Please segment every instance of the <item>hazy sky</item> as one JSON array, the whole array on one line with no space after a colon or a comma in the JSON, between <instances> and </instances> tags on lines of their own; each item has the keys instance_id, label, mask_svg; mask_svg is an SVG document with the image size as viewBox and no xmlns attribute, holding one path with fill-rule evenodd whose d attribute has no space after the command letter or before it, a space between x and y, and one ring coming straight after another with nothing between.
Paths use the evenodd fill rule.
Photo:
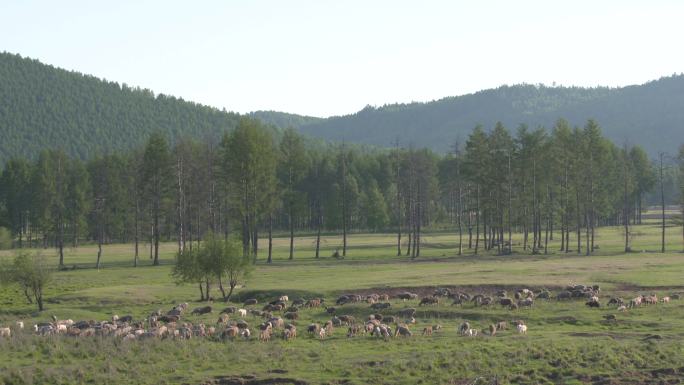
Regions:
<instances>
[{"instance_id":1,"label":"hazy sky","mask_svg":"<svg viewBox=\"0 0 684 385\"><path fill-rule=\"evenodd\" d=\"M397 102L424 101L468 93L505 84L534 83L593 86L635 84L684 71L684 1L521 1L257 1L4 1L0 2L0 50L36 58L49 64L239 112L267 109L319 116L353 113L368 104L375 105Z\"/></svg>"}]
</instances>

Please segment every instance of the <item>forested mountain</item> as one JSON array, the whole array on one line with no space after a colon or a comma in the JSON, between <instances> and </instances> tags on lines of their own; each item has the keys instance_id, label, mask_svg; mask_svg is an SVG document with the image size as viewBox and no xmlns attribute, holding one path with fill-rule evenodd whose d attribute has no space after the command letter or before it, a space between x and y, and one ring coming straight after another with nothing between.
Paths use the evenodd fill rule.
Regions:
<instances>
[{"instance_id":1,"label":"forested mountain","mask_svg":"<svg viewBox=\"0 0 684 385\"><path fill-rule=\"evenodd\" d=\"M259 111L249 114L268 124L280 127L294 127L306 134L327 140L362 143L385 147L390 146L398 139L402 146L427 147L439 152L448 152L455 141L463 142L471 130L479 123L489 130L500 120L506 127L515 128L521 124L551 127L560 116L574 125L583 125L589 117L600 121L605 135L617 143L640 144L653 158L660 150L675 154L678 143L684 142L684 75L674 75L641 85L618 88L553 87L529 85L504 86L467 95L447 98L427 103L396 104L377 107L368 106L355 114L325 119L272 111ZM60 69L14 54L0 53L0 165L15 156L34 158L44 148L61 148L69 155L88 160L95 155L131 149L143 143L150 133L159 131L172 142L183 136L198 138L217 138L227 129L235 127L239 115L141 89Z\"/></svg>"},{"instance_id":2,"label":"forested mountain","mask_svg":"<svg viewBox=\"0 0 684 385\"><path fill-rule=\"evenodd\" d=\"M684 141L684 75L674 75L641 85L618 88L605 88L553 87L529 85L504 86L467 95L447 98L427 103L395 104L376 108L369 106L354 114L298 125L302 132L329 140L342 140L372 144L380 146L389 146L398 139L403 146L428 147L439 152L448 152L455 141L464 141L470 131L479 123L489 130L499 121L507 127L514 128L523 123L532 128L539 126L551 127L558 118L564 118L574 125L581 125L591 118L600 121L605 135L617 143L639 144L653 156L660 151L675 153L678 145Z\"/></svg>"},{"instance_id":3,"label":"forested mountain","mask_svg":"<svg viewBox=\"0 0 684 385\"><path fill-rule=\"evenodd\" d=\"M172 140L184 135L196 138L219 137L225 129L235 127L238 115L164 95L156 95L150 90L134 88L74 72L67 71L43 64L38 61L7 53L0 53L0 164L15 156L35 158L43 148L61 148L69 155L84 159L104 154L127 150L144 143L151 133L159 131Z\"/></svg>"}]
</instances>

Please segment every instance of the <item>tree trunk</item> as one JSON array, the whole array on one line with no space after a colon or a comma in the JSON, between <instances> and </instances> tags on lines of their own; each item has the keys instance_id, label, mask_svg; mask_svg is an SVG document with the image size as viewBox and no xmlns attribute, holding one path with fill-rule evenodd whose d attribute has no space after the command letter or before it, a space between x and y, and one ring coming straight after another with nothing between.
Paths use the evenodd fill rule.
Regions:
<instances>
[{"instance_id":1,"label":"tree trunk","mask_svg":"<svg viewBox=\"0 0 684 385\"><path fill-rule=\"evenodd\" d=\"M318 203L317 208L318 211L317 216L317 233L316 237L315 254L315 258L318 259L320 255L320 242L321 238L322 220L322 211L320 205L320 203Z\"/></svg>"},{"instance_id":2,"label":"tree trunk","mask_svg":"<svg viewBox=\"0 0 684 385\"><path fill-rule=\"evenodd\" d=\"M201 295L200 301L204 301L205 299L203 287L203 284L200 280L199 284L199 288Z\"/></svg>"},{"instance_id":3,"label":"tree trunk","mask_svg":"<svg viewBox=\"0 0 684 385\"><path fill-rule=\"evenodd\" d=\"M218 278L219 288L222 294L222 299L225 301L223 302L227 301L227 300L226 294L224 288L222 284L222 280L220 275L216 278Z\"/></svg>"},{"instance_id":4,"label":"tree trunk","mask_svg":"<svg viewBox=\"0 0 684 385\"><path fill-rule=\"evenodd\" d=\"M267 263L270 264L272 263L272 252L273 246L272 235L273 225L272 214L269 213L269 217L268 236L268 252Z\"/></svg>"},{"instance_id":5,"label":"tree trunk","mask_svg":"<svg viewBox=\"0 0 684 385\"><path fill-rule=\"evenodd\" d=\"M289 260L292 260L294 255L294 225L292 209L291 207L290 210L288 217L290 237L289 254ZM291 202L290 207L292 204Z\"/></svg>"},{"instance_id":6,"label":"tree trunk","mask_svg":"<svg viewBox=\"0 0 684 385\"><path fill-rule=\"evenodd\" d=\"M475 210L476 220L475 228L476 226L475 247L475 248L474 252L477 256L479 247L480 219L480 188L479 183L476 187L476 206Z\"/></svg>"}]
</instances>

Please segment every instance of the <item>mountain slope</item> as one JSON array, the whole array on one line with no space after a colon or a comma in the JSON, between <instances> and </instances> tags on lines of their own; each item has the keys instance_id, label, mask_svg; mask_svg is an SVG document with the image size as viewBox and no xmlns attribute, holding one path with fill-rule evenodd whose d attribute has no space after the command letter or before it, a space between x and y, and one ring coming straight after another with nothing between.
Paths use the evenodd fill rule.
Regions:
<instances>
[{"instance_id":1,"label":"mountain slope","mask_svg":"<svg viewBox=\"0 0 684 385\"><path fill-rule=\"evenodd\" d=\"M448 151L456 140L464 141L474 126L480 124L490 129L499 120L512 130L521 124L551 127L558 118L564 118L574 125L582 125L590 118L597 119L605 135L618 143L640 144L652 154L662 151L674 152L679 144L684 143L684 75L663 78L642 85L619 88L607 88L551 87L527 85L506 86L457 97L445 98L434 102L389 105L377 108L367 107L355 114L311 122L298 126L303 133L331 140L357 141L382 146L390 146L397 138L402 145L426 146L441 152Z\"/></svg>"},{"instance_id":2,"label":"mountain slope","mask_svg":"<svg viewBox=\"0 0 684 385\"><path fill-rule=\"evenodd\" d=\"M171 139L184 135L202 138L207 136L214 137L236 125L238 115L163 95L156 95L152 92L98 79L94 77L60 69L10 53L0 53L0 164L13 156L34 157L41 149L53 147L61 148L71 155L87 158L99 154L129 149L145 141L152 131L161 131Z\"/></svg>"}]
</instances>

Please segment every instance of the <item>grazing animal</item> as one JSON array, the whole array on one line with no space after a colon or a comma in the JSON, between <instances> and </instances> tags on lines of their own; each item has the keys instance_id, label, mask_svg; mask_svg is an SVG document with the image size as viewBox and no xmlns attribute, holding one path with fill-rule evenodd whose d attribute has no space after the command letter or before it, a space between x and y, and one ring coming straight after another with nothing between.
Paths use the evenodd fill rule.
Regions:
<instances>
[{"instance_id":1,"label":"grazing animal","mask_svg":"<svg viewBox=\"0 0 684 385\"><path fill-rule=\"evenodd\" d=\"M374 303L371 305L371 309L378 310L387 309L391 307L391 304L388 302L383 302L385 303L379 302L378 303Z\"/></svg>"},{"instance_id":2,"label":"grazing animal","mask_svg":"<svg viewBox=\"0 0 684 385\"><path fill-rule=\"evenodd\" d=\"M325 328L321 328L318 332L319 339L323 340L326 336L326 330Z\"/></svg>"},{"instance_id":3,"label":"grazing animal","mask_svg":"<svg viewBox=\"0 0 684 385\"><path fill-rule=\"evenodd\" d=\"M409 327L402 325L398 325L394 335L395 337L399 335L403 336L404 337L410 337L412 336L412 332L407 328Z\"/></svg>"},{"instance_id":4,"label":"grazing animal","mask_svg":"<svg viewBox=\"0 0 684 385\"><path fill-rule=\"evenodd\" d=\"M417 294L412 293L408 292L402 292L397 295L398 298L404 300L404 301L417 298Z\"/></svg>"},{"instance_id":5,"label":"grazing animal","mask_svg":"<svg viewBox=\"0 0 684 385\"><path fill-rule=\"evenodd\" d=\"M227 325L226 324L228 323L229 319L229 315L224 313L222 314L220 314L219 319L218 317L217 324Z\"/></svg>"},{"instance_id":6,"label":"grazing animal","mask_svg":"<svg viewBox=\"0 0 684 385\"><path fill-rule=\"evenodd\" d=\"M335 314L336 310L336 308L334 307L327 307L325 308L327 313L331 315Z\"/></svg>"},{"instance_id":7,"label":"grazing animal","mask_svg":"<svg viewBox=\"0 0 684 385\"><path fill-rule=\"evenodd\" d=\"M560 293L556 296L557 300L568 300L572 298L572 293L569 291L565 291Z\"/></svg>"},{"instance_id":8,"label":"grazing animal","mask_svg":"<svg viewBox=\"0 0 684 385\"><path fill-rule=\"evenodd\" d=\"M246 339L249 339L251 336L251 331L248 329L242 329L240 332L240 336Z\"/></svg>"},{"instance_id":9,"label":"grazing animal","mask_svg":"<svg viewBox=\"0 0 684 385\"><path fill-rule=\"evenodd\" d=\"M623 305L620 306L616 309L621 312L623 312L627 310L627 306Z\"/></svg>"},{"instance_id":10,"label":"grazing animal","mask_svg":"<svg viewBox=\"0 0 684 385\"><path fill-rule=\"evenodd\" d=\"M527 332L527 325L523 324L518 324L517 327L518 333L521 334L526 334Z\"/></svg>"},{"instance_id":11,"label":"grazing animal","mask_svg":"<svg viewBox=\"0 0 684 385\"><path fill-rule=\"evenodd\" d=\"M350 315L342 315L338 317L342 322L348 325L354 324L356 321L355 317Z\"/></svg>"},{"instance_id":12,"label":"grazing animal","mask_svg":"<svg viewBox=\"0 0 684 385\"><path fill-rule=\"evenodd\" d=\"M470 325L469 322L465 321L459 326L458 331L459 334L463 335L470 329Z\"/></svg>"},{"instance_id":13,"label":"grazing animal","mask_svg":"<svg viewBox=\"0 0 684 385\"><path fill-rule=\"evenodd\" d=\"M600 303L597 301L589 301L585 303L586 306L591 307L596 307L596 308L600 307Z\"/></svg>"},{"instance_id":14,"label":"grazing animal","mask_svg":"<svg viewBox=\"0 0 684 385\"><path fill-rule=\"evenodd\" d=\"M348 337L353 337L357 335L363 331L359 325L353 325L348 328L347 338Z\"/></svg>"},{"instance_id":15,"label":"grazing animal","mask_svg":"<svg viewBox=\"0 0 684 385\"><path fill-rule=\"evenodd\" d=\"M296 320L300 317L299 316L298 312L287 312L283 314L283 316L284 318L290 320Z\"/></svg>"},{"instance_id":16,"label":"grazing animal","mask_svg":"<svg viewBox=\"0 0 684 385\"><path fill-rule=\"evenodd\" d=\"M494 324L490 324L489 327L489 335L494 337L497 331L497 326Z\"/></svg>"},{"instance_id":17,"label":"grazing animal","mask_svg":"<svg viewBox=\"0 0 684 385\"><path fill-rule=\"evenodd\" d=\"M194 310L190 313L194 315L195 314L202 315L207 314L212 312L212 307L210 306L203 306L205 307L200 307L193 309Z\"/></svg>"},{"instance_id":18,"label":"grazing animal","mask_svg":"<svg viewBox=\"0 0 684 385\"><path fill-rule=\"evenodd\" d=\"M263 342L267 342L270 341L271 335L271 331L269 330L261 330L259 336L259 341Z\"/></svg>"},{"instance_id":19,"label":"grazing animal","mask_svg":"<svg viewBox=\"0 0 684 385\"><path fill-rule=\"evenodd\" d=\"M613 321L611 322L617 321L616 316L613 314L608 314L603 316L603 318L607 321Z\"/></svg>"},{"instance_id":20,"label":"grazing animal","mask_svg":"<svg viewBox=\"0 0 684 385\"><path fill-rule=\"evenodd\" d=\"M17 321L16 320L15 325L18 330L23 330L24 328L24 323L21 321Z\"/></svg>"},{"instance_id":21,"label":"grazing animal","mask_svg":"<svg viewBox=\"0 0 684 385\"><path fill-rule=\"evenodd\" d=\"M433 332L433 328L432 326L428 326L423 329L422 334L424 336L432 336Z\"/></svg>"},{"instance_id":22,"label":"grazing animal","mask_svg":"<svg viewBox=\"0 0 684 385\"><path fill-rule=\"evenodd\" d=\"M318 334L319 330L321 329L320 325L316 323L311 323L307 328L307 333L312 334Z\"/></svg>"},{"instance_id":23,"label":"grazing animal","mask_svg":"<svg viewBox=\"0 0 684 385\"><path fill-rule=\"evenodd\" d=\"M470 337L476 337L478 334L478 330L476 329L471 329L473 328L466 330L464 333L465 336Z\"/></svg>"},{"instance_id":24,"label":"grazing animal","mask_svg":"<svg viewBox=\"0 0 684 385\"><path fill-rule=\"evenodd\" d=\"M419 303L419 306L430 305L438 304L439 302L439 297L433 297L435 296L431 297L423 297Z\"/></svg>"},{"instance_id":25,"label":"grazing animal","mask_svg":"<svg viewBox=\"0 0 684 385\"><path fill-rule=\"evenodd\" d=\"M416 313L416 309L414 308L405 308L407 309L403 309L397 312L397 316L398 315L402 317L414 317Z\"/></svg>"},{"instance_id":26,"label":"grazing animal","mask_svg":"<svg viewBox=\"0 0 684 385\"><path fill-rule=\"evenodd\" d=\"M521 307L532 307L534 303L534 300L530 298L526 298L518 302L518 306Z\"/></svg>"},{"instance_id":27,"label":"grazing animal","mask_svg":"<svg viewBox=\"0 0 684 385\"><path fill-rule=\"evenodd\" d=\"M235 313L237 312L237 308L232 306L230 307L228 307L221 311L221 313L225 313L230 314Z\"/></svg>"},{"instance_id":28,"label":"grazing animal","mask_svg":"<svg viewBox=\"0 0 684 385\"><path fill-rule=\"evenodd\" d=\"M317 298L315 298L307 301L304 305L306 307L312 308L315 307L320 307L322 302L321 299Z\"/></svg>"},{"instance_id":29,"label":"grazing animal","mask_svg":"<svg viewBox=\"0 0 684 385\"><path fill-rule=\"evenodd\" d=\"M4 337L8 338L11 337L11 331L9 327L4 327L0 328L0 337Z\"/></svg>"},{"instance_id":30,"label":"grazing animal","mask_svg":"<svg viewBox=\"0 0 684 385\"><path fill-rule=\"evenodd\" d=\"M246 317L247 315L247 310L242 308L237 310L238 315L242 317Z\"/></svg>"},{"instance_id":31,"label":"grazing animal","mask_svg":"<svg viewBox=\"0 0 684 385\"><path fill-rule=\"evenodd\" d=\"M624 300L621 298L613 297L612 299L611 297L607 304L609 306L614 305L619 306L624 304Z\"/></svg>"},{"instance_id":32,"label":"grazing animal","mask_svg":"<svg viewBox=\"0 0 684 385\"><path fill-rule=\"evenodd\" d=\"M519 306L518 308L518 304L514 303L512 303L509 308L509 309L513 311L514 310L518 310Z\"/></svg>"},{"instance_id":33,"label":"grazing animal","mask_svg":"<svg viewBox=\"0 0 684 385\"><path fill-rule=\"evenodd\" d=\"M507 330L508 328L508 322L504 321L500 321L495 324L496 329L499 330Z\"/></svg>"},{"instance_id":34,"label":"grazing animal","mask_svg":"<svg viewBox=\"0 0 684 385\"><path fill-rule=\"evenodd\" d=\"M289 301L289 297L287 295L283 295L279 297L278 301L284 302L288 302Z\"/></svg>"},{"instance_id":35,"label":"grazing animal","mask_svg":"<svg viewBox=\"0 0 684 385\"><path fill-rule=\"evenodd\" d=\"M405 323L408 324L414 324L416 323L416 319L414 317L410 317L412 318L407 319Z\"/></svg>"},{"instance_id":36,"label":"grazing animal","mask_svg":"<svg viewBox=\"0 0 684 385\"><path fill-rule=\"evenodd\" d=\"M670 301L670 297L668 296L666 296L662 298L661 301L663 303L669 303Z\"/></svg>"},{"instance_id":37,"label":"grazing animal","mask_svg":"<svg viewBox=\"0 0 684 385\"><path fill-rule=\"evenodd\" d=\"M245 306L255 305L258 304L258 300L254 298L252 298L245 300L244 303Z\"/></svg>"},{"instance_id":38,"label":"grazing animal","mask_svg":"<svg viewBox=\"0 0 684 385\"><path fill-rule=\"evenodd\" d=\"M499 298L499 304L502 306L509 306L509 307L514 303L512 298Z\"/></svg>"}]
</instances>

